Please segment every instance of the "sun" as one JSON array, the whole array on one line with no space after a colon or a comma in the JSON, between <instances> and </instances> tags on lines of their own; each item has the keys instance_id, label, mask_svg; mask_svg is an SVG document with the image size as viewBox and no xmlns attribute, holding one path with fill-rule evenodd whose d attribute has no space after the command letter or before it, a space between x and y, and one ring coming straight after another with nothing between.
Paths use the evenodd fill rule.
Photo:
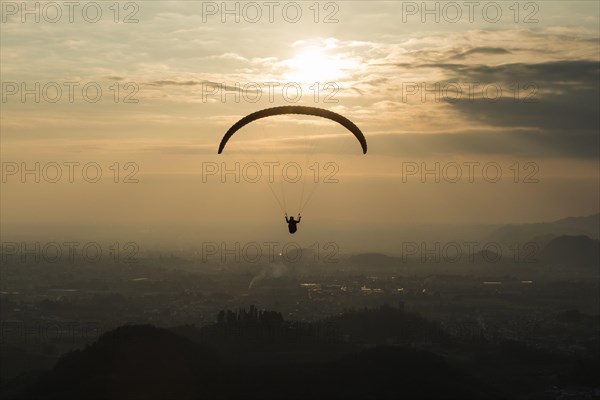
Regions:
<instances>
[{"instance_id":1,"label":"sun","mask_svg":"<svg viewBox=\"0 0 600 400\"><path fill-rule=\"evenodd\" d=\"M355 63L351 60L345 58L341 55L329 55L325 49L318 47L309 47L304 49L293 58L285 61L283 63L288 71L283 75L287 81L302 83L312 83L317 82L322 83L338 81L346 76Z\"/></svg>"}]
</instances>

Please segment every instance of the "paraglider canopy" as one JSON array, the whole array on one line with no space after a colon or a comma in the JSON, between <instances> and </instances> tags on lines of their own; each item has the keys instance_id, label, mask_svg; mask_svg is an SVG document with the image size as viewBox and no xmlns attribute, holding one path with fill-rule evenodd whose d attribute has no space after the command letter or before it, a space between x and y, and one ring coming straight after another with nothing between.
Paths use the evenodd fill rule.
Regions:
<instances>
[{"instance_id":1,"label":"paraglider canopy","mask_svg":"<svg viewBox=\"0 0 600 400\"><path fill-rule=\"evenodd\" d=\"M340 124L350 131L358 140L365 155L367 151L367 144L365 136L361 131L352 121L341 115L325 109L315 107L299 106L282 106L280 107L268 108L253 113L246 116L231 126L222 139L219 146L218 153L221 154L230 138L240 129L246 125L256 120L272 116L290 114L296 114L316 116L332 120Z\"/></svg>"}]
</instances>

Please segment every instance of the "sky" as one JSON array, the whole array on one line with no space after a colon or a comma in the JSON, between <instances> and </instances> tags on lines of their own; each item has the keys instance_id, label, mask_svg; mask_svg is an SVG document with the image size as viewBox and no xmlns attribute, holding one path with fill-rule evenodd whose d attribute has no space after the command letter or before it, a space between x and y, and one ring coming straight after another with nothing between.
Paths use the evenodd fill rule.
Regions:
<instances>
[{"instance_id":1,"label":"sky","mask_svg":"<svg viewBox=\"0 0 600 400\"><path fill-rule=\"evenodd\" d=\"M348 240L349 245L371 250L406 226L437 224L499 224L549 221L599 212L599 5L596 1L475 2L472 9L463 2L219 2L182 1L82 2L72 10L62 2L29 4L29 13L17 2L2 1L0 29L2 88L0 154L2 158L1 231L5 238L109 238L186 245L211 240L286 240L283 211L295 214L304 201L301 240ZM326 108L344 115L361 128L369 144L366 156L352 135L333 122L313 117L283 116L257 121L237 133L220 156L216 150L223 134L236 120L259 109L292 104ZM283 167L291 162L303 176L295 184ZM262 177L254 183L251 173L260 164ZM274 163L273 182L268 182L268 163Z\"/></svg>"}]
</instances>

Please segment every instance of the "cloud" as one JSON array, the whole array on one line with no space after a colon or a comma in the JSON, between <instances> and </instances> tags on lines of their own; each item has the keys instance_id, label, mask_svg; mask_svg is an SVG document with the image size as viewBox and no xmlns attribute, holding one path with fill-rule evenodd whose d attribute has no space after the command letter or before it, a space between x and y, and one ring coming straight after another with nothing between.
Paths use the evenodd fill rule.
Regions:
<instances>
[{"instance_id":1,"label":"cloud","mask_svg":"<svg viewBox=\"0 0 600 400\"><path fill-rule=\"evenodd\" d=\"M460 59L465 58L470 55L476 54L495 55L511 54L511 52L503 48L495 47L477 47L456 55L451 58Z\"/></svg>"},{"instance_id":2,"label":"cloud","mask_svg":"<svg viewBox=\"0 0 600 400\"><path fill-rule=\"evenodd\" d=\"M600 158L600 124L598 116L600 105L598 93L600 86L600 63L593 59L552 61L532 63L511 63L496 65L439 62L421 64L401 63L394 66L405 70L438 70L437 74L426 75L425 81L432 88L435 82L429 76L439 76L438 82L441 86L451 82L458 83L463 90L462 95L458 101L422 101L420 96L416 96L413 103L394 107L378 108L377 118L393 121L396 113L411 113L412 118L429 114L430 119L421 135L404 125L393 134L374 138L375 143L382 142L381 148L385 153L407 154L411 152L423 153L428 149L442 153L524 154L542 157L557 156L580 158ZM492 84L502 89L502 96L494 102L483 98L482 86ZM433 122L448 126L447 132L433 133L425 131L435 126ZM473 99L468 98L468 88L464 83L477 83ZM391 102L375 102L373 107ZM373 144L369 147L374 150L377 145ZM503 52L495 48L492 52Z\"/></svg>"},{"instance_id":3,"label":"cloud","mask_svg":"<svg viewBox=\"0 0 600 400\"><path fill-rule=\"evenodd\" d=\"M597 135L585 132L571 133L560 131L541 132L536 130L508 129L500 132L488 131L429 134L378 135L369 138L370 152L401 157L428 157L434 155L471 155L475 156L488 155L510 155L516 157L534 157L539 158L554 157L577 158L597 158L600 143Z\"/></svg>"}]
</instances>

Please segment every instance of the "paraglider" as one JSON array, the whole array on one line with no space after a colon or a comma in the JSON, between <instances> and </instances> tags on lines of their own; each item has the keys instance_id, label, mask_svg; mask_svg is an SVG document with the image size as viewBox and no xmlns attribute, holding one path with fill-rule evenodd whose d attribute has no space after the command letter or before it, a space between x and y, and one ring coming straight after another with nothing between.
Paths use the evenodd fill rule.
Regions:
<instances>
[{"instance_id":1,"label":"paraglider","mask_svg":"<svg viewBox=\"0 0 600 400\"><path fill-rule=\"evenodd\" d=\"M247 115L231 126L222 139L219 146L218 154L221 154L229 139L241 128L250 123L259 119L277 115L294 114L309 115L316 116L332 120L340 124L349 130L358 140L365 155L367 151L367 144L365 136L361 131L352 121L341 115L325 109L315 107L299 106L283 106L264 109Z\"/></svg>"},{"instance_id":2,"label":"paraglider","mask_svg":"<svg viewBox=\"0 0 600 400\"><path fill-rule=\"evenodd\" d=\"M358 141L362 149L364 155L367 151L367 144L365 136L359 128L351 121L345 117L332 111L316 107L300 106L281 106L260 110L245 116L230 127L223 137L219 145L218 154L222 153L226 145L232 136L243 127L259 119L274 116L290 114L295 114L313 116L329 119L341 125L353 134ZM289 234L294 234L297 230L297 224L302 220L299 212L297 221L293 216L288 219L287 212L285 214L285 220L288 225ZM272 188L270 188L278 203L280 202ZM307 204L301 202L300 208L302 208ZM284 212L285 207L280 206Z\"/></svg>"},{"instance_id":3,"label":"paraglider","mask_svg":"<svg viewBox=\"0 0 600 400\"><path fill-rule=\"evenodd\" d=\"M288 219L287 213L286 212L285 217L286 223L288 223L288 229L290 234L294 234L297 230L297 224L299 224L301 219L301 215L299 213L298 218L298 220L295 220L293 216Z\"/></svg>"}]
</instances>

